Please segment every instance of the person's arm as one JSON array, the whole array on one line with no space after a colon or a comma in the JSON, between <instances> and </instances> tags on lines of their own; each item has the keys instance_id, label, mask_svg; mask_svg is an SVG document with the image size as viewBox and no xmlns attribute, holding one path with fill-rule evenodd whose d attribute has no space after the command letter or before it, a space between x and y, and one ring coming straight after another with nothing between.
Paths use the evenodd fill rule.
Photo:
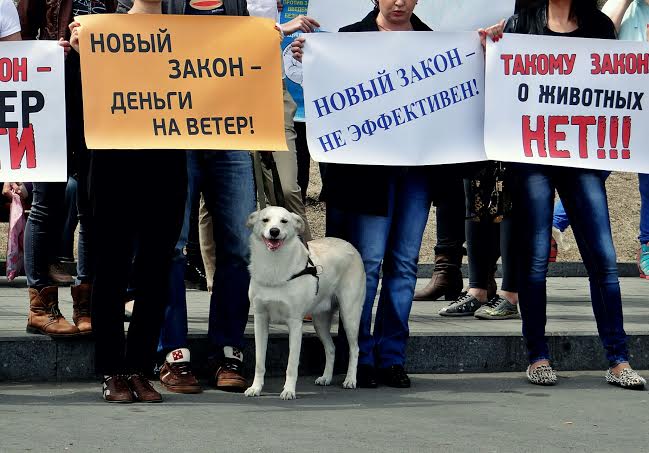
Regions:
<instances>
[{"instance_id":1,"label":"person's arm","mask_svg":"<svg viewBox=\"0 0 649 453\"><path fill-rule=\"evenodd\" d=\"M46 20L46 13L47 7L45 2L41 0L19 0L18 5L18 13L20 18L21 32L20 32L23 40L35 40L37 37L40 30L44 25Z\"/></svg>"},{"instance_id":2,"label":"person's arm","mask_svg":"<svg viewBox=\"0 0 649 453\"><path fill-rule=\"evenodd\" d=\"M17 41L21 40L21 29L19 16L12 0L0 0L0 41Z\"/></svg>"},{"instance_id":3,"label":"person's arm","mask_svg":"<svg viewBox=\"0 0 649 453\"><path fill-rule=\"evenodd\" d=\"M602 10L612 21L614 25L617 32L619 32L622 21L626 12L628 8L634 0L608 0L602 9Z\"/></svg>"},{"instance_id":4,"label":"person's arm","mask_svg":"<svg viewBox=\"0 0 649 453\"><path fill-rule=\"evenodd\" d=\"M290 21L280 25L282 33L285 35L289 35L294 33L298 31L302 31L304 33L310 33L314 31L321 26L316 20L308 16L300 15Z\"/></svg>"},{"instance_id":5,"label":"person's arm","mask_svg":"<svg viewBox=\"0 0 649 453\"><path fill-rule=\"evenodd\" d=\"M20 41L21 39L21 32L16 32L14 33L0 38L0 41Z\"/></svg>"}]
</instances>

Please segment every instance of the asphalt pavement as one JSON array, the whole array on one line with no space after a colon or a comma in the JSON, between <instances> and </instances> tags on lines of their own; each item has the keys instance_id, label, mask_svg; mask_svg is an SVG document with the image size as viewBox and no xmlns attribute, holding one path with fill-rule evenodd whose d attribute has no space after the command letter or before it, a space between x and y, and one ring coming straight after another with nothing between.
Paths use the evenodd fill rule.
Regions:
<instances>
[{"instance_id":1,"label":"asphalt pavement","mask_svg":"<svg viewBox=\"0 0 649 453\"><path fill-rule=\"evenodd\" d=\"M282 385L281 379L269 379L261 398L249 399L241 395L208 390L198 395L165 394L165 403L117 405L102 402L99 383L30 384L0 384L0 452L34 451L105 452L367 452L430 452L434 451L507 452L567 451L574 452L649 452L649 391L624 391L606 384L602 372L562 372L557 387L537 387L527 383L522 374L438 375L413 375L413 388L404 390L387 388L347 390L341 389L342 376L338 376L333 387L314 386L312 377L299 377L297 401L283 401L278 398Z\"/></svg>"}]
</instances>

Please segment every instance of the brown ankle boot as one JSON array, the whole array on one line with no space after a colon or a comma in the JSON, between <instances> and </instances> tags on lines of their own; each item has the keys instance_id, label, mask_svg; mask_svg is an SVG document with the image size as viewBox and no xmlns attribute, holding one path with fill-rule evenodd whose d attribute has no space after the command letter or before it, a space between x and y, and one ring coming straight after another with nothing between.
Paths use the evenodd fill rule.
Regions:
<instances>
[{"instance_id":1,"label":"brown ankle boot","mask_svg":"<svg viewBox=\"0 0 649 453\"><path fill-rule=\"evenodd\" d=\"M441 254L435 256L435 266L433 274L429 282L426 287L415 292L414 296L414 300L423 301L435 301L442 297L449 301L454 300L461 294L463 283L460 267L461 263L461 257L453 257Z\"/></svg>"},{"instance_id":2,"label":"brown ankle boot","mask_svg":"<svg viewBox=\"0 0 649 453\"><path fill-rule=\"evenodd\" d=\"M79 329L75 326L67 322L61 313L58 306L58 288L53 286L43 288L40 292L34 288L29 288L30 308L28 318L28 322L26 330L28 333L49 335L54 337L61 336L74 336L79 334Z\"/></svg>"},{"instance_id":3,"label":"brown ankle boot","mask_svg":"<svg viewBox=\"0 0 649 453\"><path fill-rule=\"evenodd\" d=\"M88 283L83 283L72 287L71 288L71 293L73 301L73 321L79 330L81 334L88 334L92 332L90 306L91 308L91 301L92 285Z\"/></svg>"}]
</instances>

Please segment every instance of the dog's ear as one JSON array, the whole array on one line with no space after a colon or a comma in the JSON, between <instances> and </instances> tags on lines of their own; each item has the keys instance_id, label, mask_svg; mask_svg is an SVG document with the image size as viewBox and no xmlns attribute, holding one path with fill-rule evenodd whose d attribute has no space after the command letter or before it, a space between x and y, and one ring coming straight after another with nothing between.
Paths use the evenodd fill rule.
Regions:
<instances>
[{"instance_id":1,"label":"dog's ear","mask_svg":"<svg viewBox=\"0 0 649 453\"><path fill-rule=\"evenodd\" d=\"M295 226L295 228L298 234L300 234L304 233L305 229L305 225L304 221L299 215L292 213L290 214Z\"/></svg>"},{"instance_id":2,"label":"dog's ear","mask_svg":"<svg viewBox=\"0 0 649 453\"><path fill-rule=\"evenodd\" d=\"M259 217L259 212L257 211L253 211L249 216L247 220L246 225L248 228L252 228L257 221Z\"/></svg>"}]
</instances>

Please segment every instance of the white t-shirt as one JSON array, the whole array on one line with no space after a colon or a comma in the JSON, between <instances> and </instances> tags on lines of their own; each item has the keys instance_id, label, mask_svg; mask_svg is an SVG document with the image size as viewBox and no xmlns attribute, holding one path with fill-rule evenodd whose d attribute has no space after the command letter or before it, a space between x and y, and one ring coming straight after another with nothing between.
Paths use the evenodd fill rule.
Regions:
<instances>
[{"instance_id":1,"label":"white t-shirt","mask_svg":"<svg viewBox=\"0 0 649 453\"><path fill-rule=\"evenodd\" d=\"M247 0L247 7L250 15L252 16L269 18L275 21L279 20L278 19L277 0Z\"/></svg>"},{"instance_id":2,"label":"white t-shirt","mask_svg":"<svg viewBox=\"0 0 649 453\"><path fill-rule=\"evenodd\" d=\"M9 0L0 0L0 39L21 31L19 16L13 1Z\"/></svg>"}]
</instances>

